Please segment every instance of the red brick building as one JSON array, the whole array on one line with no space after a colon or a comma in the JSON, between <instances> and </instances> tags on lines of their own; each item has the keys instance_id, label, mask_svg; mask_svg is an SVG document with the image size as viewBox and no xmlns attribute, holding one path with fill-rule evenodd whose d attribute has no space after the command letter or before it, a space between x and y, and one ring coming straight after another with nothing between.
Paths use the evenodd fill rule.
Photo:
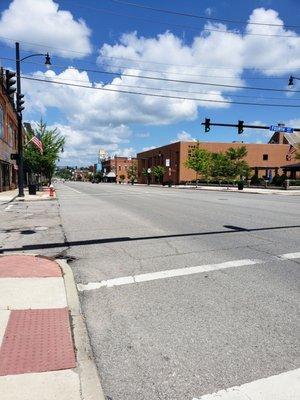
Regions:
<instances>
[{"instance_id":1,"label":"red brick building","mask_svg":"<svg viewBox=\"0 0 300 400\"><path fill-rule=\"evenodd\" d=\"M11 100L6 94L4 70L2 68L0 71L0 192L16 188L18 180L17 177L17 168L16 161L11 160L11 154L17 153L17 117L16 112Z\"/></svg>"},{"instance_id":2,"label":"red brick building","mask_svg":"<svg viewBox=\"0 0 300 400\"><path fill-rule=\"evenodd\" d=\"M127 173L128 168L134 163L137 163L137 158L132 158L115 156L114 158L109 158L105 160L102 161L102 169L104 180L108 182L117 182L117 183L122 181L121 177L123 176L125 177L124 182L128 183L129 179Z\"/></svg>"},{"instance_id":3,"label":"red brick building","mask_svg":"<svg viewBox=\"0 0 300 400\"><path fill-rule=\"evenodd\" d=\"M295 163L295 157L297 145L300 141L300 137L296 134L287 134L275 133L268 144L260 144L236 142L230 143L200 142L199 146L211 152L225 152L228 148L232 147L236 148L242 146L247 148L248 153L245 159L251 168L259 177L269 176L270 170L273 177L276 174L280 174L284 171L280 167ZM139 183L147 183L147 176L143 175L143 170L147 170L157 165L162 165L166 167L166 171L163 179L164 183L170 180L175 184L190 182L196 179L196 172L184 166L186 161L193 148L198 145L196 142L176 142L137 154L138 164L138 179ZM154 183L154 177L150 175L151 182Z\"/></svg>"}]
</instances>

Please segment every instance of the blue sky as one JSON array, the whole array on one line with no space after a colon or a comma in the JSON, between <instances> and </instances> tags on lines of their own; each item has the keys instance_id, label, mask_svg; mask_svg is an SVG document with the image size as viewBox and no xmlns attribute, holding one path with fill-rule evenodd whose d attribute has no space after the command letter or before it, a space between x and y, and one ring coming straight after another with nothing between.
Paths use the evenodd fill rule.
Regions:
<instances>
[{"instance_id":1,"label":"blue sky","mask_svg":"<svg viewBox=\"0 0 300 400\"><path fill-rule=\"evenodd\" d=\"M291 74L300 76L300 27L300 5L298 0L226 0L183 0L131 0L137 4L208 17L203 19L166 14L107 0L6 0L1 2L0 37L1 66L14 69L14 62L7 59L14 58L13 41L19 40L24 56L34 52L51 53L53 66L48 72L44 67L42 58L31 58L32 63L23 63L21 72L24 76L86 86L95 86L97 90L59 85L27 80L22 81L26 102L25 120L36 121L43 117L50 126L57 126L68 140L60 164L83 165L96 162L98 148L105 148L109 154L131 155L150 147L163 145L177 140L224 141L243 140L249 142L267 142L269 135L268 131L248 131L239 136L235 129L215 127L206 135L201 123L206 116L213 122L235 123L240 119L248 123L271 125L280 121L295 127L300 127L299 108L249 106L225 103L234 101L243 102L300 105L300 93L251 90L191 83L196 82L279 89L287 90L287 78ZM143 96L115 92L119 90L143 92L196 99L190 100ZM174 82L144 79L144 75L189 82ZM208 18L245 22L219 22ZM199 100L217 100L221 102L204 102ZM300 90L298 82L292 90ZM107 71L114 74L103 74L98 71Z\"/></svg>"}]
</instances>

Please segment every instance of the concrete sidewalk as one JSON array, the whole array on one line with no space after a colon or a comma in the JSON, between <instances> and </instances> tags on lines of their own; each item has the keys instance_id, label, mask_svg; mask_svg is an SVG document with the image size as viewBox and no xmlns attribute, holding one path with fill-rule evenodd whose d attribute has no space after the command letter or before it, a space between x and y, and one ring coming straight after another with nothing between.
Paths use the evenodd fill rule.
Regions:
<instances>
[{"instance_id":1,"label":"concrete sidewalk","mask_svg":"<svg viewBox=\"0 0 300 400\"><path fill-rule=\"evenodd\" d=\"M18 197L18 189L14 189L16 190L5 191L0 193L0 204L4 204L9 203L15 200L16 201L33 201L46 200L50 200L56 198L56 194L54 191L54 196L50 196L50 194L49 190L38 191L37 190L36 195L29 195L28 190L29 189L24 189L24 197Z\"/></svg>"},{"instance_id":2,"label":"concrete sidewalk","mask_svg":"<svg viewBox=\"0 0 300 400\"><path fill-rule=\"evenodd\" d=\"M17 254L0 257L0 400L81 400L85 399L96 400L104 400L100 383L93 360L85 327L81 313L75 285L72 272L66 262L56 262L46 258L32 255Z\"/></svg>"}]
</instances>

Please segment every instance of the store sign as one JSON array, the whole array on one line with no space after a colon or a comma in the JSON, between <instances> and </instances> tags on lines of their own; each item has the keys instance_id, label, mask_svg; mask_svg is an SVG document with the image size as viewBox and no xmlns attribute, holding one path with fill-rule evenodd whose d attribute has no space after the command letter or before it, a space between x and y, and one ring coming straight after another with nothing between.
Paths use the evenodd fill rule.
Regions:
<instances>
[{"instance_id":1,"label":"store sign","mask_svg":"<svg viewBox=\"0 0 300 400\"><path fill-rule=\"evenodd\" d=\"M166 167L170 167L170 159L166 159L165 162Z\"/></svg>"}]
</instances>

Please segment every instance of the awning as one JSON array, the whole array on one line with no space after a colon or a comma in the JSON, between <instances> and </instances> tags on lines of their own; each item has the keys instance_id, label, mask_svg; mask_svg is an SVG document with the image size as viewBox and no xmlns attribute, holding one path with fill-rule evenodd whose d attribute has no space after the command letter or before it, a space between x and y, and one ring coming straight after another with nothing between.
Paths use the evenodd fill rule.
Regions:
<instances>
[{"instance_id":1,"label":"awning","mask_svg":"<svg viewBox=\"0 0 300 400\"><path fill-rule=\"evenodd\" d=\"M105 177L110 178L116 178L116 176L115 172L111 171L105 175Z\"/></svg>"}]
</instances>

